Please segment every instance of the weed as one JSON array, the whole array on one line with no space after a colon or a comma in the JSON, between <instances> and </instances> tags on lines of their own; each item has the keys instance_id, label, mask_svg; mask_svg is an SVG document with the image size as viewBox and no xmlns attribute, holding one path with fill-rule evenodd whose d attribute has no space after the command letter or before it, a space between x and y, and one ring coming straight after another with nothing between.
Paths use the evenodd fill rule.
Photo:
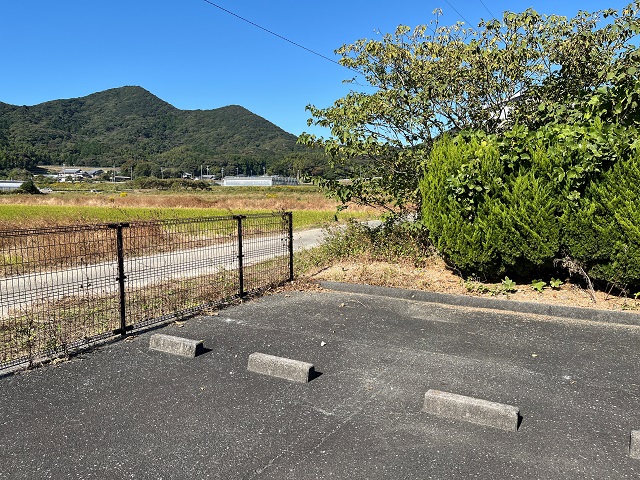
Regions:
<instances>
[{"instance_id":1,"label":"weed","mask_svg":"<svg viewBox=\"0 0 640 480\"><path fill-rule=\"evenodd\" d=\"M503 292L508 293L513 293L517 291L516 287L516 283L508 277L506 277L502 280L501 284L501 288Z\"/></svg>"},{"instance_id":2,"label":"weed","mask_svg":"<svg viewBox=\"0 0 640 480\"><path fill-rule=\"evenodd\" d=\"M478 281L474 279L468 279L464 281L464 286L468 292L472 293L487 294L495 295L498 291L497 289L493 289L489 287L483 283Z\"/></svg>"},{"instance_id":3,"label":"weed","mask_svg":"<svg viewBox=\"0 0 640 480\"><path fill-rule=\"evenodd\" d=\"M550 281L550 287L555 290L559 289L563 284L563 281L559 279L553 278Z\"/></svg>"},{"instance_id":4,"label":"weed","mask_svg":"<svg viewBox=\"0 0 640 480\"><path fill-rule=\"evenodd\" d=\"M393 263L411 263L415 266L423 265L429 257L433 255L431 246L426 239L424 233L416 235L407 224L384 225L372 228L352 220L346 227L340 226L328 228L324 243L319 247L296 255L295 265L298 274L303 274L312 269L328 267L337 260L346 259L357 259L366 264L372 262L381 261Z\"/></svg>"},{"instance_id":5,"label":"weed","mask_svg":"<svg viewBox=\"0 0 640 480\"><path fill-rule=\"evenodd\" d=\"M531 284L532 289L540 293L542 293L547 283L541 280L533 280Z\"/></svg>"}]
</instances>

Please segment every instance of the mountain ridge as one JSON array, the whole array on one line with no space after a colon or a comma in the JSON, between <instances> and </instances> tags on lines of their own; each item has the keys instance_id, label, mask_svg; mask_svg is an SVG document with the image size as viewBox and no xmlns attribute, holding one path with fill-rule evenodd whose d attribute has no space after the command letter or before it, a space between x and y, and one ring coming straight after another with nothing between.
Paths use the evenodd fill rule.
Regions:
<instances>
[{"instance_id":1,"label":"mountain ridge","mask_svg":"<svg viewBox=\"0 0 640 480\"><path fill-rule=\"evenodd\" d=\"M0 102L0 171L15 168L32 169L38 164L112 166L135 167L138 163L145 162L161 167L192 171L203 163L216 169L234 166L240 172L262 172L279 163L281 171L286 157L303 158L310 153L296 143L297 137L239 105L230 105L208 110L181 110L139 86L123 86L75 98L46 101L32 106L19 106Z\"/></svg>"}]
</instances>

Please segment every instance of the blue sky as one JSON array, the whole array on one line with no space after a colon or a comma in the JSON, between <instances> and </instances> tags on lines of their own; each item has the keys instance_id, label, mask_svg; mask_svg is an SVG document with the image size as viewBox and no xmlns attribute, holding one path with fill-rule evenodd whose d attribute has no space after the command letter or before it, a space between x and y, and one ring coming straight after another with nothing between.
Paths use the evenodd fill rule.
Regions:
<instances>
[{"instance_id":1,"label":"blue sky","mask_svg":"<svg viewBox=\"0 0 640 480\"><path fill-rule=\"evenodd\" d=\"M350 90L342 81L353 76L348 70L272 35L202 0L113 0L106 2L71 0L32 0L28 1L4 1L0 7L2 57L2 72L0 76L0 102L18 105L32 105L55 99L81 97L95 92L126 85L138 85L180 109L211 109L234 104L241 105L293 134L306 132L324 133L307 127L306 104L327 107ZM443 12L442 24L450 25L464 18L474 25L482 18L500 17L504 10L521 11L531 6L541 13L574 16L579 9L591 11L606 8L620 9L630 2L614 0L605 1L489 0L432 0L383 2L378 0L258 1L211 0L216 4L309 49L336 60L333 51L343 44L393 31L398 24L414 26L428 22L434 9L441 8Z\"/></svg>"}]
</instances>

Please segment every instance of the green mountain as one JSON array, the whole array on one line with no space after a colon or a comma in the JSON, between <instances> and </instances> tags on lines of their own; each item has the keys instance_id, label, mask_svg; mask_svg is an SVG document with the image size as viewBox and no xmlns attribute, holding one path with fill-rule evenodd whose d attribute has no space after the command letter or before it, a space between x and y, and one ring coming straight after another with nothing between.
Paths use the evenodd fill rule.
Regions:
<instances>
[{"instance_id":1,"label":"green mountain","mask_svg":"<svg viewBox=\"0 0 640 480\"><path fill-rule=\"evenodd\" d=\"M296 166L326 163L320 156L297 145L295 137L263 118L240 106L234 105L211 110L179 110L140 87L128 86L108 90L79 98L51 101L33 106L18 106L0 103L0 171L8 171L15 168L31 170L40 164L106 167L116 165L127 169L135 168L147 174L153 174L161 168L193 172L199 171L201 165L210 166L212 174L225 166L228 172L261 173L266 170L272 173L289 174Z\"/></svg>"}]
</instances>

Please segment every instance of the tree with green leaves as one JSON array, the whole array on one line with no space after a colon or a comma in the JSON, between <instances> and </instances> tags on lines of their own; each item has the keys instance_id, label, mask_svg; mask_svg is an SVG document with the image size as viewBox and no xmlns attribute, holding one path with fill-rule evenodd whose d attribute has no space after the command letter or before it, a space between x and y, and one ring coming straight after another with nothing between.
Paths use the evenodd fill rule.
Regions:
<instances>
[{"instance_id":1,"label":"tree with green leaves","mask_svg":"<svg viewBox=\"0 0 640 480\"><path fill-rule=\"evenodd\" d=\"M596 95L608 95L613 71L634 77L637 60L636 48L631 41L640 31L640 0L636 0L620 11L609 9L591 13L580 12L573 18L540 14L530 9L521 13L505 12L502 18L482 21L475 29L460 23L450 26L441 26L441 11L436 11L428 24L413 28L399 26L393 34L386 34L377 39L362 39L336 50L342 57L339 63L359 74L348 82L358 87L326 108L307 106L312 116L308 124L328 128L331 135L326 138L308 134L300 135L299 142L308 146L323 148L331 157L333 166L349 170L351 182L319 181L329 193L346 205L351 202L380 207L396 215L419 210L421 203L418 182L433 143L440 135L470 129L491 133L508 130L517 124L534 129L546 124L568 121L576 105L588 105ZM620 88L624 88L625 80L618 77Z\"/></svg>"},{"instance_id":2,"label":"tree with green leaves","mask_svg":"<svg viewBox=\"0 0 640 480\"><path fill-rule=\"evenodd\" d=\"M520 122L492 134L479 130L466 130L455 136L446 134L434 144L421 184L423 197L422 220L434 245L449 263L464 274L496 278L506 273L516 276L552 274L559 266L592 285L591 278L627 293L635 291L640 284L640 236L637 200L639 194L640 150L640 76L637 67L640 52L632 47L610 64L598 86L587 89L564 102L540 101L537 105L537 116L528 117L530 104L516 111Z\"/></svg>"}]
</instances>

